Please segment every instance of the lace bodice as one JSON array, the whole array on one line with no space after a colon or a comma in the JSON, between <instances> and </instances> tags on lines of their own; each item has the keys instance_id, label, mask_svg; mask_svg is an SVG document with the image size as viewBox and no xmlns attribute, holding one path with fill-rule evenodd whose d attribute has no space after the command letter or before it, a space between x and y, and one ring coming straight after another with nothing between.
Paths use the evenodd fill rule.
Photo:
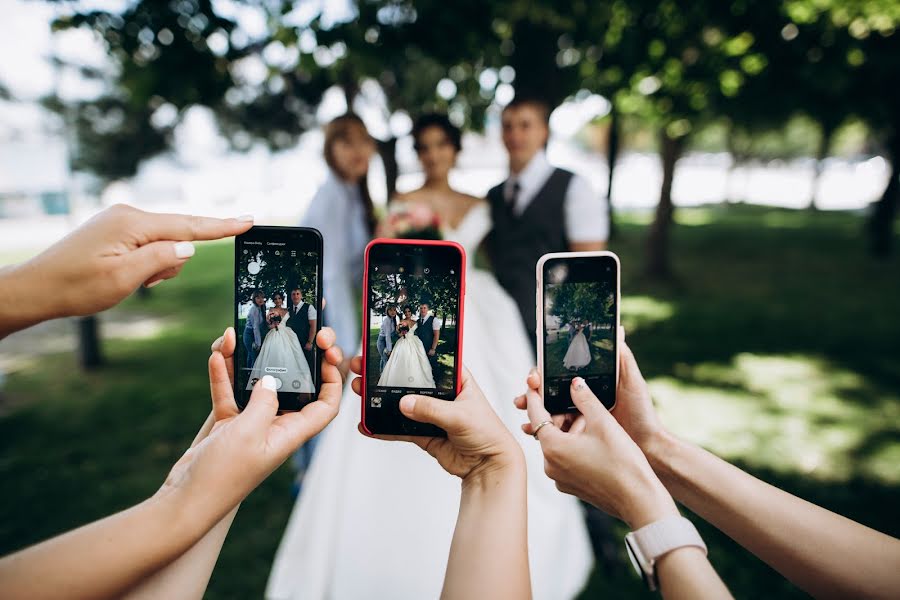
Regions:
<instances>
[{"instance_id":1,"label":"lace bodice","mask_svg":"<svg viewBox=\"0 0 900 600\"><path fill-rule=\"evenodd\" d=\"M457 242L462 245L467 255L473 256L481 243L492 228L492 223L489 206L484 202L479 202L470 209L455 228L444 226L442 230L444 239Z\"/></svg>"}]
</instances>

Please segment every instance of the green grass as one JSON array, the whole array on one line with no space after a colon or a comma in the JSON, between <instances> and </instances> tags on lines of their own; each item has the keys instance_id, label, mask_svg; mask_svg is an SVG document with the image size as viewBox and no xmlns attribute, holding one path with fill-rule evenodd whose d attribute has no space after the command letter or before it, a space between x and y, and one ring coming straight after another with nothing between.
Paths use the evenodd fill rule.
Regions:
<instances>
[{"instance_id":1,"label":"green grass","mask_svg":"<svg viewBox=\"0 0 900 600\"><path fill-rule=\"evenodd\" d=\"M590 342L592 359L589 364L576 372L565 369L564 364L564 359L569 346L568 338L566 332L561 332L558 338L546 346L546 356L547 372L549 377L571 377L575 375L586 377L613 374L615 365L614 347L612 339L600 337L609 334L597 328L594 332Z\"/></svg>"},{"instance_id":2,"label":"green grass","mask_svg":"<svg viewBox=\"0 0 900 600\"><path fill-rule=\"evenodd\" d=\"M845 214L726 207L680 211L672 242L676 284L647 283L641 276L645 219L640 215L623 223L613 246L623 263L622 314L629 341L654 392L663 420L678 434L699 443L777 486L892 535L900 534L900 379L900 257L879 263L866 256L860 218ZM171 317L172 326L153 339L111 342L105 347L110 365L95 373L79 373L72 355L51 355L10 376L5 390L11 409L0 418L0 478L5 486L0 501L0 552L8 552L133 504L152 493L193 436L209 409L205 366L209 344L231 320L231 256L228 244L202 245L179 278L154 288L148 300L129 299L123 310ZM292 505L289 468L284 466L255 491L241 508L211 582L208 598L261 598L273 555ZM801 598L801 592L717 531L696 520L709 546L712 561L737 597ZM593 576L584 597L642 597L641 587L621 553L622 564Z\"/></svg>"}]
</instances>

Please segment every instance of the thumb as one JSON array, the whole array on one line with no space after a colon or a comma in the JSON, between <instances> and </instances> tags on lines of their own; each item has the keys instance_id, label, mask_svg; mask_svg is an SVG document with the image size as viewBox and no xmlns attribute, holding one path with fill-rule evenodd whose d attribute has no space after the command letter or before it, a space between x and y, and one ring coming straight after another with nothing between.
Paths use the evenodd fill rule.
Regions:
<instances>
[{"instance_id":1,"label":"thumb","mask_svg":"<svg viewBox=\"0 0 900 600\"><path fill-rule=\"evenodd\" d=\"M261 380L256 383L250 397L249 402L242 414L244 421L250 423L254 426L267 426L276 417L279 406L276 390L276 382L275 378L269 375L265 375Z\"/></svg>"},{"instance_id":2,"label":"thumb","mask_svg":"<svg viewBox=\"0 0 900 600\"><path fill-rule=\"evenodd\" d=\"M459 420L454 410L453 402L438 399L426 396L408 395L401 398L399 405L401 412L410 419L417 421L436 425L445 430L450 431L458 426Z\"/></svg>"},{"instance_id":3,"label":"thumb","mask_svg":"<svg viewBox=\"0 0 900 600\"><path fill-rule=\"evenodd\" d=\"M605 418L611 418L608 412L596 396L590 389L584 379L580 377L575 377L571 383L571 397L575 405L588 422L601 420Z\"/></svg>"},{"instance_id":4,"label":"thumb","mask_svg":"<svg viewBox=\"0 0 900 600\"><path fill-rule=\"evenodd\" d=\"M195 252L195 245L190 242L159 241L146 244L126 254L126 263L136 279L138 284L147 280L159 273L182 266Z\"/></svg>"}]
</instances>

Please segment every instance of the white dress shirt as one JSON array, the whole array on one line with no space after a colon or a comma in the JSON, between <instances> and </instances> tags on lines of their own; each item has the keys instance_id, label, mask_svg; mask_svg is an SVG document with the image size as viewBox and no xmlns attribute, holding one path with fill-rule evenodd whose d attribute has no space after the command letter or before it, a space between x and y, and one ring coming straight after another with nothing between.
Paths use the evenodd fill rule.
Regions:
<instances>
[{"instance_id":1,"label":"white dress shirt","mask_svg":"<svg viewBox=\"0 0 900 600\"><path fill-rule=\"evenodd\" d=\"M309 305L308 320L317 320L317 311L313 305ZM291 317L295 317L306 303L301 300L300 304L294 306L291 313Z\"/></svg>"},{"instance_id":2,"label":"white dress shirt","mask_svg":"<svg viewBox=\"0 0 900 600\"><path fill-rule=\"evenodd\" d=\"M606 208L606 200L595 193L587 179L575 173L569 184L564 201L566 237L571 242L607 241L609 232L609 226ZM556 168L548 162L545 152L541 150L532 159L521 172L516 175L511 174L504 186L504 196L508 201L512 199L515 186L519 184L519 192L513 210L518 217L523 213L546 183Z\"/></svg>"}]
</instances>

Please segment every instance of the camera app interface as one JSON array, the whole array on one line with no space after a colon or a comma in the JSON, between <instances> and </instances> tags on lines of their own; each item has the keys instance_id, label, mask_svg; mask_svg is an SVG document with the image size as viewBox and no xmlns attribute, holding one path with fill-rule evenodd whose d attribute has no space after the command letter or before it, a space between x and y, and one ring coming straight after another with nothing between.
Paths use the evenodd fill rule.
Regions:
<instances>
[{"instance_id":1,"label":"camera app interface","mask_svg":"<svg viewBox=\"0 0 900 600\"><path fill-rule=\"evenodd\" d=\"M236 306L237 314L237 346L235 360L236 385L241 397L237 399L241 406L246 406L252 389L258 380L268 374L275 378L282 408L300 408L303 403L315 399L318 374L318 351L314 338L317 330L319 299L319 250L315 235L295 231L291 233L259 232L254 236L252 231L238 239L236 251L237 273Z\"/></svg>"},{"instance_id":2,"label":"camera app interface","mask_svg":"<svg viewBox=\"0 0 900 600\"><path fill-rule=\"evenodd\" d=\"M570 383L574 377L581 376L607 408L615 403L616 349L617 338L616 317L617 264L613 258L602 256L571 259L549 259L544 266L544 330L543 334L544 370L548 404L561 411L571 408Z\"/></svg>"},{"instance_id":3,"label":"camera app interface","mask_svg":"<svg viewBox=\"0 0 900 600\"><path fill-rule=\"evenodd\" d=\"M407 393L418 393L449 400L455 397L457 375L459 295L461 258L456 248L400 245L379 245L370 250L368 279L367 384L369 408L399 413L399 399Z\"/></svg>"}]
</instances>

